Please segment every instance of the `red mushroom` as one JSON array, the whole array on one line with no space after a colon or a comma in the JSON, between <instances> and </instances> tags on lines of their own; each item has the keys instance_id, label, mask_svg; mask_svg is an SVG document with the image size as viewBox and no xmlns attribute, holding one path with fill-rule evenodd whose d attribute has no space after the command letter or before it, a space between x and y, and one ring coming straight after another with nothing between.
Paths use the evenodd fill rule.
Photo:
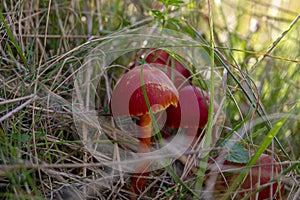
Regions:
<instances>
[{"instance_id":1,"label":"red mushroom","mask_svg":"<svg viewBox=\"0 0 300 200\"><path fill-rule=\"evenodd\" d=\"M188 129L187 135L192 137L196 136L198 128L203 128L206 124L208 120L208 107L210 99L208 93L204 91L201 91L198 87L194 86L184 86L179 92L179 104L177 107L171 106L167 109L167 118L166 125L174 128L178 128L180 127ZM214 107L215 111L218 109L218 105L215 103Z\"/></svg>"},{"instance_id":2,"label":"red mushroom","mask_svg":"<svg viewBox=\"0 0 300 200\"><path fill-rule=\"evenodd\" d=\"M191 76L191 72L183 65L187 65L186 60L185 62L182 58L182 62L180 62L169 54L169 53L163 50L159 49L152 49L150 53L147 56L146 54L145 60L146 62L151 64L152 63L164 65L174 69L184 76L186 78L190 78ZM168 73L169 78L171 74L170 72L169 72Z\"/></svg>"},{"instance_id":3,"label":"red mushroom","mask_svg":"<svg viewBox=\"0 0 300 200\"><path fill-rule=\"evenodd\" d=\"M187 140L189 144L188 145L192 146L199 136L201 140L202 135L199 135L199 129L204 128L207 123L208 119L208 113L210 98L207 92L201 90L196 86L188 85L179 90L179 103L177 107L171 106L166 110L167 115L167 119L165 124L166 126L163 132L166 138L172 135L166 131L164 131L169 129L166 127L179 128L185 128L186 132ZM183 156L178 159L184 165L188 162L187 157ZM216 112L219 107L216 102L214 105L214 111ZM193 173L197 171L196 167L192 167L190 172ZM180 164L175 162L174 168L175 166L176 170Z\"/></svg>"},{"instance_id":4,"label":"red mushroom","mask_svg":"<svg viewBox=\"0 0 300 200\"><path fill-rule=\"evenodd\" d=\"M177 106L178 98L178 92L177 90L167 75L157 68L146 64L134 68L122 76L114 88L111 99L111 108L113 116L138 116L139 118L140 131L139 140L140 140L138 150L139 153L146 153L150 152L150 148L152 129L152 124L149 107L150 105L153 114L166 109L171 105L175 107ZM135 193L138 194L146 188L146 179L138 176L148 176L148 166L149 162L145 162L137 165L135 172L136 176L133 178L132 187ZM146 104L148 100L149 105ZM144 91L146 95L145 97Z\"/></svg>"},{"instance_id":5,"label":"red mushroom","mask_svg":"<svg viewBox=\"0 0 300 200\"><path fill-rule=\"evenodd\" d=\"M251 195L250 199L255 199L262 200L278 198L283 196L284 188L282 184L280 187L278 182L269 182L274 178L282 172L281 168L274 158L266 154L262 154L256 164L252 167L244 180L241 184L239 189L236 192L235 199L241 199L250 193ZM214 194L215 198L220 198L224 192L228 191L227 190L239 174L241 168L245 167L245 164L236 163L230 162L225 160L221 168L223 175L218 177L215 185ZM261 187L265 187L263 189L257 192L256 190Z\"/></svg>"},{"instance_id":6,"label":"red mushroom","mask_svg":"<svg viewBox=\"0 0 300 200\"><path fill-rule=\"evenodd\" d=\"M175 85L180 86L181 83L186 82L187 78L191 83L192 79L191 72L185 67L189 64L183 59L181 59L181 62L172 56L167 52L163 50L159 49L151 49L145 56L144 61L149 64L155 64L155 66L161 68L168 76L174 83ZM129 66L130 69L134 68L137 62L132 62ZM174 73L174 71L178 72L179 73ZM178 74L182 75L183 76L178 76Z\"/></svg>"}]
</instances>

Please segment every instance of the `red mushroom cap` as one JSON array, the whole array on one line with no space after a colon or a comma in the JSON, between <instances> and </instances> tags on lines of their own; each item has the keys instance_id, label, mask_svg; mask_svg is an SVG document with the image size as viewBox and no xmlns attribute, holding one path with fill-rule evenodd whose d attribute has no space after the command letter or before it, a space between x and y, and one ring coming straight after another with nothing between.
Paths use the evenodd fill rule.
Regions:
<instances>
[{"instance_id":1,"label":"red mushroom cap","mask_svg":"<svg viewBox=\"0 0 300 200\"><path fill-rule=\"evenodd\" d=\"M247 195L251 192L254 192L250 199L256 199L256 195L255 190L261 187L266 186L265 188L258 192L258 200L270 199L274 199L275 195L280 196L276 193L280 192L282 197L284 191L283 184L278 191L278 182L276 182L269 184L270 181L282 172L280 165L276 161L275 159L270 156L266 154L262 154L256 164L251 168L249 173L241 184L241 188L237 192L236 199L241 199ZM238 175L240 171L236 170L242 168L246 165L244 164L231 162L225 160L223 165L221 166L221 170L229 173L223 173L223 175L219 177L216 183L215 188L215 197L220 197L221 194L227 190L234 181ZM271 194L271 186L273 189ZM225 183L224 177L227 181Z\"/></svg>"},{"instance_id":2,"label":"red mushroom cap","mask_svg":"<svg viewBox=\"0 0 300 200\"><path fill-rule=\"evenodd\" d=\"M168 66L175 69L176 70L186 78L192 77L191 76L191 72L180 62L174 58L167 52L163 50L159 49L153 49L150 54L147 55L145 59L146 62L151 64L152 63L159 64L163 65ZM169 71L168 73L170 73Z\"/></svg>"},{"instance_id":3,"label":"red mushroom cap","mask_svg":"<svg viewBox=\"0 0 300 200\"><path fill-rule=\"evenodd\" d=\"M155 113L165 109L170 105L177 106L178 98L178 92L174 85L168 77L167 75L157 68L149 66L148 64L138 66L129 71L120 78L115 87L112 94L111 101L111 106L112 114L116 116L141 116L150 112L147 106L143 91L142 86L144 86L153 113ZM142 74L143 79L140 78Z\"/></svg>"},{"instance_id":4,"label":"red mushroom cap","mask_svg":"<svg viewBox=\"0 0 300 200\"><path fill-rule=\"evenodd\" d=\"M274 177L281 173L281 168L274 158L266 154L262 154L256 164L251 168L250 172L247 176L241 187L246 190L250 189L255 190L257 187L262 186L269 183ZM278 190L278 184L276 181L259 192L258 197L258 199L273 199L273 198ZM272 194L271 191L271 187L273 187ZM273 173L272 175L272 171L273 169Z\"/></svg>"},{"instance_id":5,"label":"red mushroom cap","mask_svg":"<svg viewBox=\"0 0 300 200\"><path fill-rule=\"evenodd\" d=\"M171 106L167 109L167 118L166 125L176 128L182 127L185 128L193 128L191 127L201 128L205 126L208 120L208 113L209 97L206 91L201 91L198 87L194 86L187 86L182 88L179 92L179 104L177 107Z\"/></svg>"}]
</instances>

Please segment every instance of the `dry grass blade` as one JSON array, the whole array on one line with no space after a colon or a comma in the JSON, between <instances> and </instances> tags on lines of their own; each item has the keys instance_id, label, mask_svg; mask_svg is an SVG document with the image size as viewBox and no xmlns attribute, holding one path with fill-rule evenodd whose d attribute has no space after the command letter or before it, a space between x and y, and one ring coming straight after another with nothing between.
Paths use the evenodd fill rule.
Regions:
<instances>
[{"instance_id":1,"label":"dry grass blade","mask_svg":"<svg viewBox=\"0 0 300 200\"><path fill-rule=\"evenodd\" d=\"M31 96L16 99L7 101L1 102L2 104L7 103L15 102L18 101L30 98L30 99L21 104L21 105L17 107L11 111L5 114L4 116L0 117L0 122L4 121L5 120L10 117L24 108L29 104L33 102L36 98L36 96L34 95L29 95Z\"/></svg>"},{"instance_id":2,"label":"dry grass blade","mask_svg":"<svg viewBox=\"0 0 300 200\"><path fill-rule=\"evenodd\" d=\"M26 96L13 99L5 100L4 98L0 103L0 105L3 105L16 102L29 99L31 99L35 96L32 94L27 96Z\"/></svg>"},{"instance_id":3,"label":"dry grass blade","mask_svg":"<svg viewBox=\"0 0 300 200\"><path fill-rule=\"evenodd\" d=\"M288 28L281 33L278 37L272 44L263 56L259 58L257 62L251 67L250 72L253 72L257 66L261 63L266 56L266 55L270 55L271 53L276 47L279 43L289 32L297 23L300 18L300 13L291 23Z\"/></svg>"}]
</instances>

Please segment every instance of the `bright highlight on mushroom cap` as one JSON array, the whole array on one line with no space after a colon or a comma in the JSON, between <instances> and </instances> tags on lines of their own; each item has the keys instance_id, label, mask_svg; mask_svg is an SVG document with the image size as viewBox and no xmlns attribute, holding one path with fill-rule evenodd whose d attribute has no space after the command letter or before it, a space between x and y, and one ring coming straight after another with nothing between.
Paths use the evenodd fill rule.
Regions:
<instances>
[{"instance_id":1,"label":"bright highlight on mushroom cap","mask_svg":"<svg viewBox=\"0 0 300 200\"><path fill-rule=\"evenodd\" d=\"M171 105L176 107L179 97L178 92L168 76L156 67L152 67L147 64L138 66L133 69L129 71L120 78L116 85L112 94L111 101L111 106L112 112L114 116L140 116L149 113L142 87L144 85L149 102L153 113L156 113L160 111L165 109ZM142 75L143 79L140 79Z\"/></svg>"}]
</instances>

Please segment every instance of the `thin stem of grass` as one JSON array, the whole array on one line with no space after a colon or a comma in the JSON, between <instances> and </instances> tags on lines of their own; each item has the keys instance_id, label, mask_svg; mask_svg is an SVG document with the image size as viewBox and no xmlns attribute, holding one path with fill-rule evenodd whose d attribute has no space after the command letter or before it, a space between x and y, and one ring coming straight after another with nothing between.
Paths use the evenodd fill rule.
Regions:
<instances>
[{"instance_id":1,"label":"thin stem of grass","mask_svg":"<svg viewBox=\"0 0 300 200\"><path fill-rule=\"evenodd\" d=\"M265 54L261 56L255 64L251 67L250 72L250 73L254 71L260 63L264 60L266 56L264 55L268 55L271 54L271 53L279 43L287 34L296 24L298 21L300 17L300 13L292 22L287 29L282 32L279 36L272 44L268 49Z\"/></svg>"},{"instance_id":2,"label":"thin stem of grass","mask_svg":"<svg viewBox=\"0 0 300 200\"><path fill-rule=\"evenodd\" d=\"M6 114L0 118L0 122L4 121L5 120L10 117L24 108L33 101L35 100L35 96L34 95L30 95L31 97L31 98L16 108Z\"/></svg>"},{"instance_id":3,"label":"thin stem of grass","mask_svg":"<svg viewBox=\"0 0 300 200\"><path fill-rule=\"evenodd\" d=\"M214 28L213 19L212 6L210 0L207 1L208 4L209 12L210 35L210 57L211 61L210 72L210 86L209 84L210 100L208 114L208 120L206 128L206 132L204 138L204 143L203 148L205 149L210 147L211 146L212 136L214 109L214 98L215 92L214 94L215 80L215 75L214 77L215 72L215 68L214 57L215 53L214 36ZM208 159L208 153L204 153L200 156L202 157L201 161L201 165L198 172L199 176L196 185L196 191L201 191L205 177L204 175L206 171Z\"/></svg>"},{"instance_id":4,"label":"thin stem of grass","mask_svg":"<svg viewBox=\"0 0 300 200\"><path fill-rule=\"evenodd\" d=\"M22 51L20 46L19 45L12 32L7 24L5 19L2 13L2 7L0 7L0 18L5 28L7 33L10 40L13 44L17 51L20 57L24 63L24 64L27 69L29 65L28 66L28 61L24 55Z\"/></svg>"}]
</instances>

